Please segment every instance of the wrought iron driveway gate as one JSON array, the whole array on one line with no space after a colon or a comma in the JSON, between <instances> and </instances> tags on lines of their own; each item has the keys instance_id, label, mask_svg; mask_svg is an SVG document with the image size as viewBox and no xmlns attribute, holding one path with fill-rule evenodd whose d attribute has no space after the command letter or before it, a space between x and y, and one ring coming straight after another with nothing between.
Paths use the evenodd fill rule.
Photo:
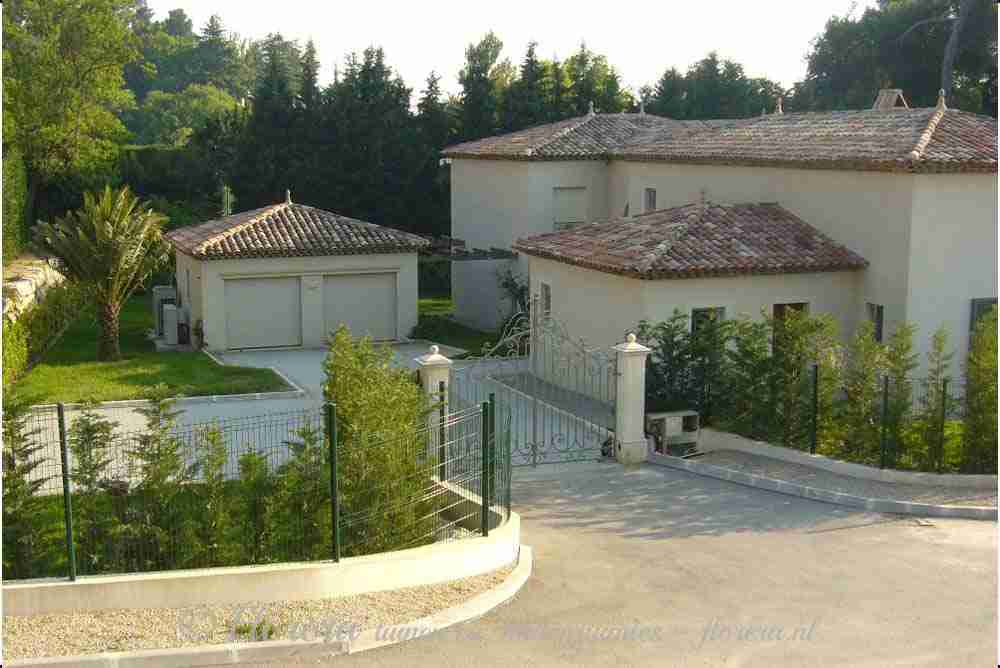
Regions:
<instances>
[{"instance_id":1,"label":"wrought iron driveway gate","mask_svg":"<svg viewBox=\"0 0 1000 668\"><path fill-rule=\"evenodd\" d=\"M449 401L455 410L471 407L495 395L500 420L509 420L512 465L517 466L596 459L602 455L602 446L613 441L614 415L617 374L614 352L590 349L583 342L572 338L561 323L539 310L539 299L535 297L528 312L521 312L511 319L499 342L480 356L454 361L449 388Z\"/></svg>"}]
</instances>

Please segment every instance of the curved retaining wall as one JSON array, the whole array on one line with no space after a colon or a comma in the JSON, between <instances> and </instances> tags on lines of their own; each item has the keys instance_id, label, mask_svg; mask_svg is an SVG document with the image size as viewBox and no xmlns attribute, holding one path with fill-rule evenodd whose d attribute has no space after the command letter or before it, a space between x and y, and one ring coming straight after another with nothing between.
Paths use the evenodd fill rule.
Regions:
<instances>
[{"instance_id":1,"label":"curved retaining wall","mask_svg":"<svg viewBox=\"0 0 1000 668\"><path fill-rule=\"evenodd\" d=\"M717 450L733 450L808 466L847 476L890 483L928 485L959 488L980 489L996 489L999 477L991 475L941 474L879 469L864 465L834 460L821 455L815 455L750 439L734 434L706 428L701 430L699 450L706 452Z\"/></svg>"},{"instance_id":2,"label":"curved retaining wall","mask_svg":"<svg viewBox=\"0 0 1000 668\"><path fill-rule=\"evenodd\" d=\"M341 559L340 563L320 562L220 568L115 576L84 576L73 582L62 580L41 580L3 584L3 611L5 615L30 615L71 610L86 610L183 607L205 604L223 605L256 601L305 600L328 598L440 583L481 574L510 565L517 561L520 542L520 521L517 513L511 513L510 519L485 537L470 538L381 554Z\"/></svg>"}]
</instances>

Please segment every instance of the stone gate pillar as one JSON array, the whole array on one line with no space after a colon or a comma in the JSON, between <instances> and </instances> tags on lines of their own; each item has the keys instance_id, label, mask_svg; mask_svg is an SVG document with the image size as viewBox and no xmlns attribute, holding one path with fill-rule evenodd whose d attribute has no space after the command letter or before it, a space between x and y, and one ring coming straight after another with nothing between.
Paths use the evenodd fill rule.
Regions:
<instances>
[{"instance_id":1,"label":"stone gate pillar","mask_svg":"<svg viewBox=\"0 0 1000 668\"><path fill-rule=\"evenodd\" d=\"M441 400L440 386L443 381L445 390L444 398L447 403L452 361L440 353L439 345L431 345L428 353L414 359L418 367L419 383L431 403L435 404ZM429 455L437 455L442 412L434 409L428 416L427 423L431 436L428 440L430 450ZM445 402L443 415L447 421L449 410Z\"/></svg>"},{"instance_id":2,"label":"stone gate pillar","mask_svg":"<svg viewBox=\"0 0 1000 668\"><path fill-rule=\"evenodd\" d=\"M645 365L650 349L638 343L634 334L629 333L625 342L616 345L618 377L616 387L615 426L615 457L621 464L639 464L647 459L647 443L644 426L645 412Z\"/></svg>"}]
</instances>

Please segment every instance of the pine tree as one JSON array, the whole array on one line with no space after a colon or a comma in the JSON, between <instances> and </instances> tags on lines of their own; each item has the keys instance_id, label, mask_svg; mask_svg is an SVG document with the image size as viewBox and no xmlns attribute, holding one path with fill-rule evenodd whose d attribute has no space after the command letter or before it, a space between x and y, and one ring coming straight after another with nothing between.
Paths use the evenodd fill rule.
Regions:
<instances>
[{"instance_id":1,"label":"pine tree","mask_svg":"<svg viewBox=\"0 0 1000 668\"><path fill-rule=\"evenodd\" d=\"M953 401L952 392L947 386L951 380L950 370L954 352L949 350L947 329L942 325L932 336L930 349L927 354L927 372L921 383L920 420L920 433L923 443L924 453L922 467L925 471L941 471L945 465L947 412Z\"/></svg>"},{"instance_id":2,"label":"pine tree","mask_svg":"<svg viewBox=\"0 0 1000 668\"><path fill-rule=\"evenodd\" d=\"M980 318L975 326L966 365L966 406L964 422L961 469L965 473L993 474L997 471L998 437L998 384L998 309L994 307L988 314Z\"/></svg>"},{"instance_id":3,"label":"pine tree","mask_svg":"<svg viewBox=\"0 0 1000 668\"><path fill-rule=\"evenodd\" d=\"M917 328L911 323L903 322L898 324L886 344L886 369L889 385L889 397L886 413L887 448L889 453L888 464L894 467L898 462L899 456L905 447L905 426L911 418L913 389L911 374L919 366L918 356L914 351L913 337Z\"/></svg>"},{"instance_id":4,"label":"pine tree","mask_svg":"<svg viewBox=\"0 0 1000 668\"><path fill-rule=\"evenodd\" d=\"M307 43L301 59L301 87L300 98L304 107L308 111L314 110L320 99L318 84L319 64L314 43L311 38Z\"/></svg>"},{"instance_id":5,"label":"pine tree","mask_svg":"<svg viewBox=\"0 0 1000 668\"><path fill-rule=\"evenodd\" d=\"M548 77L550 81L548 87L549 93L547 103L547 117L550 122L562 120L572 115L570 103L569 83L566 77L565 67L555 58L548 69Z\"/></svg>"},{"instance_id":6,"label":"pine tree","mask_svg":"<svg viewBox=\"0 0 1000 668\"><path fill-rule=\"evenodd\" d=\"M109 468L113 461L111 454L117 449L117 439L115 435L116 422L103 418L91 407L87 407L74 421L68 433L69 447L73 457L72 480L75 486L74 503L76 550L79 569L84 573L97 573L115 570L115 552L114 545L120 530L118 519L111 509L108 491L112 487Z\"/></svg>"},{"instance_id":7,"label":"pine tree","mask_svg":"<svg viewBox=\"0 0 1000 668\"><path fill-rule=\"evenodd\" d=\"M3 534L3 574L5 579L19 579L48 574L45 556L54 539L56 527L47 523L42 515L43 499L41 492L50 478L38 469L45 462L40 453L43 448L35 443L40 430L29 427L29 408L6 392L3 414L3 492L2 504Z\"/></svg>"},{"instance_id":8,"label":"pine tree","mask_svg":"<svg viewBox=\"0 0 1000 668\"><path fill-rule=\"evenodd\" d=\"M466 63L458 75L462 90L461 136L465 141L493 135L497 128L498 99L493 77L503 45L501 41L492 31L477 43L468 46L465 55Z\"/></svg>"},{"instance_id":9,"label":"pine tree","mask_svg":"<svg viewBox=\"0 0 1000 668\"><path fill-rule=\"evenodd\" d=\"M661 76L652 92L646 108L649 112L675 119L683 119L688 117L686 106L686 87L684 75L675 68L670 68Z\"/></svg>"}]
</instances>

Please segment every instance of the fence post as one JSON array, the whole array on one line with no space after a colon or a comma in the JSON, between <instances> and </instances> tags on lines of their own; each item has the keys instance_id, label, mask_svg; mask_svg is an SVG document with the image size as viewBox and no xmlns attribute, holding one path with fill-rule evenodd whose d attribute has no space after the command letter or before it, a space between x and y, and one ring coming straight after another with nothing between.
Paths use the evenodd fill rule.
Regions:
<instances>
[{"instance_id":1,"label":"fence post","mask_svg":"<svg viewBox=\"0 0 1000 668\"><path fill-rule=\"evenodd\" d=\"M489 427L490 415L490 402L482 402L481 407L481 479L480 486L481 508L481 533L485 538L489 533L488 515L489 511L488 503L489 485L488 477L489 473L489 443L490 431Z\"/></svg>"},{"instance_id":2,"label":"fence post","mask_svg":"<svg viewBox=\"0 0 1000 668\"><path fill-rule=\"evenodd\" d=\"M646 360L651 350L647 347L637 343L635 335L630 332L624 342L614 346L618 376L616 387L615 416L615 457L622 464L637 464L646 460L648 448L645 433L645 374Z\"/></svg>"},{"instance_id":3,"label":"fence post","mask_svg":"<svg viewBox=\"0 0 1000 668\"><path fill-rule=\"evenodd\" d=\"M446 446L446 428L447 412L446 414L447 388L445 380L439 380L439 389L440 401L438 415L439 419L438 444L438 474L439 480L443 482L447 479L446 472L446 463L447 459Z\"/></svg>"},{"instance_id":4,"label":"fence post","mask_svg":"<svg viewBox=\"0 0 1000 668\"><path fill-rule=\"evenodd\" d=\"M939 448L937 462L937 472L942 473L944 455L945 439L945 431L947 412L947 405L949 377L942 378L941 401L941 424L939 436Z\"/></svg>"},{"instance_id":5,"label":"fence post","mask_svg":"<svg viewBox=\"0 0 1000 668\"><path fill-rule=\"evenodd\" d=\"M884 469L886 466L887 425L888 407L889 378L887 373L883 378L882 396L880 418L881 431L880 436L880 468Z\"/></svg>"},{"instance_id":6,"label":"fence post","mask_svg":"<svg viewBox=\"0 0 1000 668\"><path fill-rule=\"evenodd\" d=\"M65 412L63 403L57 403L58 424L61 455L61 468L64 504L64 518L66 545L69 571L69 581L75 581L77 575L76 566L70 483L70 472L67 433L65 419Z\"/></svg>"},{"instance_id":7,"label":"fence post","mask_svg":"<svg viewBox=\"0 0 1000 668\"><path fill-rule=\"evenodd\" d=\"M334 562L339 562L341 554L339 519L340 513L340 506L338 488L338 455L336 406L335 402L326 402L325 407L326 430L329 450L330 468L331 513L332 531L332 554Z\"/></svg>"},{"instance_id":8,"label":"fence post","mask_svg":"<svg viewBox=\"0 0 1000 668\"><path fill-rule=\"evenodd\" d=\"M811 430L810 453L815 454L817 449L818 429L819 405L819 364L813 364L812 385L812 419Z\"/></svg>"}]
</instances>

